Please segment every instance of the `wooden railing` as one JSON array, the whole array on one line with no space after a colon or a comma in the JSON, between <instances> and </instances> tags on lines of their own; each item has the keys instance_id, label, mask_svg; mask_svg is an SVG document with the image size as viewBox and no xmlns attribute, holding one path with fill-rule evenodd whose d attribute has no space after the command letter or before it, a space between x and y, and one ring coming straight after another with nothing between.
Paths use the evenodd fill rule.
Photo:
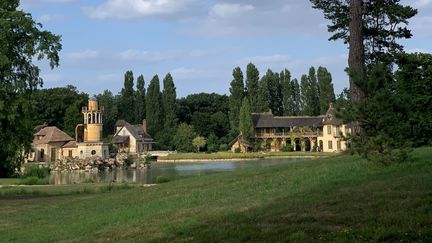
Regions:
<instances>
[{"instance_id":1,"label":"wooden railing","mask_svg":"<svg viewBox=\"0 0 432 243\"><path fill-rule=\"evenodd\" d=\"M291 136L298 137L315 137L322 136L322 132L317 131L315 132L297 132L293 133L287 132L288 133L283 132L271 133L259 133L255 134L255 138L290 138Z\"/></svg>"}]
</instances>

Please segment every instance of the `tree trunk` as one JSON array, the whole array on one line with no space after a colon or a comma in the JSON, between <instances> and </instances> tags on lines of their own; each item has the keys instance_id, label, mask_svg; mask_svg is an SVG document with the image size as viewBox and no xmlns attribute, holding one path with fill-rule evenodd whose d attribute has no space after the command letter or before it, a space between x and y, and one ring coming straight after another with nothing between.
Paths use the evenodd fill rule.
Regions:
<instances>
[{"instance_id":1,"label":"tree trunk","mask_svg":"<svg viewBox=\"0 0 432 243\"><path fill-rule=\"evenodd\" d=\"M350 93L352 102L357 102L361 101L365 99L365 95L363 91L354 83L354 80L359 79L363 79L365 75L365 67L364 50L363 35L362 31L363 27L362 14L362 0L351 0L349 4L350 21L349 28L350 32L349 41L349 55L348 59L349 69Z\"/></svg>"}]
</instances>

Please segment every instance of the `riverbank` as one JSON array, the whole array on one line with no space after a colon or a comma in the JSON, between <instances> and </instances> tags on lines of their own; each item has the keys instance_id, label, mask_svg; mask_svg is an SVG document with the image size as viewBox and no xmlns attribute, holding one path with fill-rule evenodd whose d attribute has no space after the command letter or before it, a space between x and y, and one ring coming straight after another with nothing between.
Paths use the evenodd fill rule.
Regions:
<instances>
[{"instance_id":1,"label":"riverbank","mask_svg":"<svg viewBox=\"0 0 432 243\"><path fill-rule=\"evenodd\" d=\"M222 161L248 160L256 159L281 158L319 158L333 156L337 155L337 153L330 153L308 152L258 152L244 153L222 152L215 153L182 153L170 154L164 157L158 157L157 162L191 162Z\"/></svg>"},{"instance_id":2,"label":"riverbank","mask_svg":"<svg viewBox=\"0 0 432 243\"><path fill-rule=\"evenodd\" d=\"M412 162L387 166L372 164L356 156L345 155L261 168L246 169L241 171L186 178L148 188L139 187L102 193L78 194L50 197L16 198L0 201L0 234L4 242L51 242L55 241L94 242L117 241L182 242L188 241L201 242L242 242L247 241L270 242L286 241L309 242L321 241L340 242L376 241L432 242L432 148L422 148L414 150Z\"/></svg>"}]
</instances>

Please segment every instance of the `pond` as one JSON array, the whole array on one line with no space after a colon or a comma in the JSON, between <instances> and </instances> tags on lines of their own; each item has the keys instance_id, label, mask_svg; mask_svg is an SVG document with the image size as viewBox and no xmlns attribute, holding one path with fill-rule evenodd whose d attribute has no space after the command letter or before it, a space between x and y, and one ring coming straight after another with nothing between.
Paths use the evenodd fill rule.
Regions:
<instances>
[{"instance_id":1,"label":"pond","mask_svg":"<svg viewBox=\"0 0 432 243\"><path fill-rule=\"evenodd\" d=\"M191 176L200 176L214 173L240 170L248 168L257 168L292 163L301 160L305 160L306 158L285 158L281 159L268 159L250 160L228 161L195 162L181 163L163 163L153 162L150 169L115 169L107 171L91 172L66 172L68 173L55 172L50 175L50 184L71 184L87 182L91 181L96 183L101 182L124 182L144 184L150 184L155 183L157 177L162 176L174 180L180 177Z\"/></svg>"}]
</instances>

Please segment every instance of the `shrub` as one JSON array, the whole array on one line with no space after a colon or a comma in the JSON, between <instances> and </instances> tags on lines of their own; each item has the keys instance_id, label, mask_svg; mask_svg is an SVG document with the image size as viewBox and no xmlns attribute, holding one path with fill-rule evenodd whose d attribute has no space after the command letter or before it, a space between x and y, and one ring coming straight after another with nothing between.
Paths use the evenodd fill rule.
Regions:
<instances>
[{"instance_id":1,"label":"shrub","mask_svg":"<svg viewBox=\"0 0 432 243\"><path fill-rule=\"evenodd\" d=\"M124 162L126 166L130 166L135 162L135 158L131 155L128 155Z\"/></svg>"},{"instance_id":2,"label":"shrub","mask_svg":"<svg viewBox=\"0 0 432 243\"><path fill-rule=\"evenodd\" d=\"M166 177L162 176L158 176L156 179L156 183L158 184L165 183L171 181Z\"/></svg>"},{"instance_id":3,"label":"shrub","mask_svg":"<svg viewBox=\"0 0 432 243\"><path fill-rule=\"evenodd\" d=\"M241 149L239 148L235 148L234 152L236 153L240 153L241 151Z\"/></svg>"},{"instance_id":4,"label":"shrub","mask_svg":"<svg viewBox=\"0 0 432 243\"><path fill-rule=\"evenodd\" d=\"M293 150L293 146L290 144L288 144L284 146L281 148L282 153L283 152L291 152Z\"/></svg>"},{"instance_id":5,"label":"shrub","mask_svg":"<svg viewBox=\"0 0 432 243\"><path fill-rule=\"evenodd\" d=\"M48 177L50 173L50 169L45 167L31 166L27 166L29 167L26 167L24 172L21 176L21 178L35 177L40 179Z\"/></svg>"},{"instance_id":6,"label":"shrub","mask_svg":"<svg viewBox=\"0 0 432 243\"><path fill-rule=\"evenodd\" d=\"M89 178L87 179L85 179L81 182L85 184L95 183L95 181L93 179Z\"/></svg>"},{"instance_id":7,"label":"shrub","mask_svg":"<svg viewBox=\"0 0 432 243\"><path fill-rule=\"evenodd\" d=\"M49 184L49 181L48 177L43 178L33 177L27 177L20 180L19 184L24 185L44 185Z\"/></svg>"},{"instance_id":8,"label":"shrub","mask_svg":"<svg viewBox=\"0 0 432 243\"><path fill-rule=\"evenodd\" d=\"M227 151L228 149L228 145L226 144L221 144L219 147L219 151Z\"/></svg>"}]
</instances>

